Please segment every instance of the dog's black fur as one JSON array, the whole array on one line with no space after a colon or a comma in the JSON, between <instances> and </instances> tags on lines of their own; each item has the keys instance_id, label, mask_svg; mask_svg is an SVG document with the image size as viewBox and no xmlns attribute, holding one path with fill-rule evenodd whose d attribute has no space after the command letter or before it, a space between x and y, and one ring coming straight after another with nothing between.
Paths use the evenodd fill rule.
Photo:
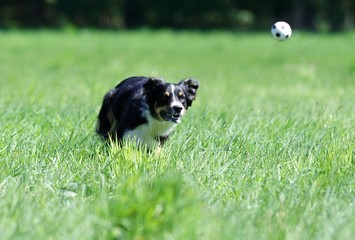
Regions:
<instances>
[{"instance_id":1,"label":"dog's black fur","mask_svg":"<svg viewBox=\"0 0 355 240\"><path fill-rule=\"evenodd\" d=\"M183 115L195 99L197 90L200 84L197 81L190 78L183 80L177 84L168 83L159 78L147 77L139 76L141 77L131 77L124 80L108 92L104 97L101 109L98 116L96 132L105 139L117 140L120 144L124 138L134 140L139 144L145 144L150 149L157 145L163 145L168 138L174 127L180 122Z\"/></svg>"}]
</instances>

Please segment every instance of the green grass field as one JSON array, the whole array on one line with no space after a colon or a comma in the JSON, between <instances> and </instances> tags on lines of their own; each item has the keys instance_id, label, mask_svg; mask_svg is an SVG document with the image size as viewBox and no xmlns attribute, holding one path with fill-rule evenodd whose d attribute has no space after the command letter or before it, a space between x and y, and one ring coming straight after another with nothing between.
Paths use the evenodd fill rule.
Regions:
<instances>
[{"instance_id":1,"label":"green grass field","mask_svg":"<svg viewBox=\"0 0 355 240\"><path fill-rule=\"evenodd\" d=\"M256 34L218 32L204 33L193 32L143 31L133 32L117 32L83 31L76 32L26 31L0 32L0 239L276 239L355 239L355 180L354 176L355 134L355 59L354 50L355 34L323 35L295 33L289 41L280 43L274 40L269 32ZM171 82L176 82L186 77L195 77L201 84L197 99L160 154L149 154L128 144L122 148L105 146L94 134L95 122L103 95L121 80L132 75L160 76Z\"/></svg>"}]
</instances>

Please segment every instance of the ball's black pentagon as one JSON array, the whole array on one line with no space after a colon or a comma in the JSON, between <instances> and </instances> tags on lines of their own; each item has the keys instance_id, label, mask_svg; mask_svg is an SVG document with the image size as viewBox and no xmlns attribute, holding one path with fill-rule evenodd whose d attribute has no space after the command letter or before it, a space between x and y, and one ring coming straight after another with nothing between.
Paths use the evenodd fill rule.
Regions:
<instances>
[{"instance_id":1,"label":"ball's black pentagon","mask_svg":"<svg viewBox=\"0 0 355 240\"><path fill-rule=\"evenodd\" d=\"M272 29L276 29L276 25L273 25Z\"/></svg>"},{"instance_id":2,"label":"ball's black pentagon","mask_svg":"<svg viewBox=\"0 0 355 240\"><path fill-rule=\"evenodd\" d=\"M280 34L280 33L277 33L275 34L278 39L281 35Z\"/></svg>"},{"instance_id":3,"label":"ball's black pentagon","mask_svg":"<svg viewBox=\"0 0 355 240\"><path fill-rule=\"evenodd\" d=\"M289 38L289 35L286 35L285 38Z\"/></svg>"}]
</instances>

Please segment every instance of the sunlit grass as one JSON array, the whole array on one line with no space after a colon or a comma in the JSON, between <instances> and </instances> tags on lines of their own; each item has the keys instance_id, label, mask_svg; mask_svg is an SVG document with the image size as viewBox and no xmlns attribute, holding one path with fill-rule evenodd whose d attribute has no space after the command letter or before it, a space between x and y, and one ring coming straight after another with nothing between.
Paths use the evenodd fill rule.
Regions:
<instances>
[{"instance_id":1,"label":"sunlit grass","mask_svg":"<svg viewBox=\"0 0 355 240\"><path fill-rule=\"evenodd\" d=\"M43 31L35 32L0 32L0 71L2 75L0 79L0 233L1 239L197 239L350 239L355 233L354 183L355 109L355 60L353 52L354 34L330 35L310 35L296 32L290 40L279 44L268 34L174 32L164 31L113 32L85 31L68 33ZM132 75L151 75L164 77L167 81L176 82L186 77L195 77L201 84L197 99L160 154L148 153L129 143L122 148L115 146L107 147L94 133L96 117L104 94L121 80Z\"/></svg>"}]
</instances>

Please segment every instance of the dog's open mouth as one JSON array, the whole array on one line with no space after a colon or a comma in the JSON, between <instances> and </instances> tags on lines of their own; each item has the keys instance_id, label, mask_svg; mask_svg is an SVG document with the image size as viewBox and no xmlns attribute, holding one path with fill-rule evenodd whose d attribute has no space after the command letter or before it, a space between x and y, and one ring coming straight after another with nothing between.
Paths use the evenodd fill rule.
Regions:
<instances>
[{"instance_id":1,"label":"dog's open mouth","mask_svg":"<svg viewBox=\"0 0 355 240\"><path fill-rule=\"evenodd\" d=\"M181 115L180 114L176 114L170 113L166 111L161 111L160 114L162 118L166 121L172 121L170 122L180 123L181 117Z\"/></svg>"}]
</instances>

